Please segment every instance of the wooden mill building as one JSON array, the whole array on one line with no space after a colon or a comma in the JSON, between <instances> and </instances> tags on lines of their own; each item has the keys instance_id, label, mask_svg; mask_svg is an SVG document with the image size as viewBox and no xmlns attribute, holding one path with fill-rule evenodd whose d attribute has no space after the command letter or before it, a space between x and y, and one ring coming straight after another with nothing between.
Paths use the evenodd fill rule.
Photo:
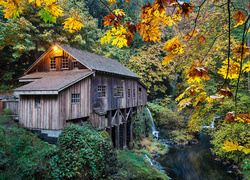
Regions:
<instances>
[{"instance_id":1,"label":"wooden mill building","mask_svg":"<svg viewBox=\"0 0 250 180\"><path fill-rule=\"evenodd\" d=\"M14 90L15 94L19 96L19 124L28 129L56 131L64 128L69 123L78 123L89 120L95 127L99 127L108 131L116 148L121 148L126 146L133 141L132 127L133 128L132 122L133 116L136 112L138 107L146 106L147 102L147 88L139 81L140 77L118 62L114 60L91 53L60 44L56 44L52 46L29 67L24 76L19 79L20 82L26 82L28 83Z\"/></svg>"}]
</instances>

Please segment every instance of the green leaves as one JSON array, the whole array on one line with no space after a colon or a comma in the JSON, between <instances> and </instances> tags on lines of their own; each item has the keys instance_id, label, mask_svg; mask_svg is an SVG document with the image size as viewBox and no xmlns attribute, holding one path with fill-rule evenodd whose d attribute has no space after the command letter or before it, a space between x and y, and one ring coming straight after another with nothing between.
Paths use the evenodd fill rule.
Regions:
<instances>
[{"instance_id":1,"label":"green leaves","mask_svg":"<svg viewBox=\"0 0 250 180\"><path fill-rule=\"evenodd\" d=\"M46 24L48 21L51 22L56 23L56 18L54 17L53 16L50 12L50 10L46 8L41 10L37 13L41 13L41 17Z\"/></svg>"}]
</instances>

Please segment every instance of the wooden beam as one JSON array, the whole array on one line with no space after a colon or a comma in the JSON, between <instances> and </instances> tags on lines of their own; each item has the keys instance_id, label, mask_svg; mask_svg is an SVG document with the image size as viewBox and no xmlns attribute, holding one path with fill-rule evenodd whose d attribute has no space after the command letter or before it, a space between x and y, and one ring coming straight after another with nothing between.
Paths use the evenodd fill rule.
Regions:
<instances>
[{"instance_id":1,"label":"wooden beam","mask_svg":"<svg viewBox=\"0 0 250 180\"><path fill-rule=\"evenodd\" d=\"M111 128L113 126L115 118L117 114L117 112L119 112L117 109L114 116L112 119L111 124Z\"/></svg>"}]
</instances>

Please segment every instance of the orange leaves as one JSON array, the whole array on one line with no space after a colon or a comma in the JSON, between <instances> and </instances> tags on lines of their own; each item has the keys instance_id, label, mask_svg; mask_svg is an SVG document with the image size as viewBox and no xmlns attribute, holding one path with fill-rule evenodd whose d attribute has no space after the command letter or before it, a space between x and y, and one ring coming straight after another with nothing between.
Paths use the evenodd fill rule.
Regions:
<instances>
[{"instance_id":1,"label":"orange leaves","mask_svg":"<svg viewBox=\"0 0 250 180\"><path fill-rule=\"evenodd\" d=\"M199 36L200 45L206 42L206 40L204 36L202 35L203 36Z\"/></svg>"},{"instance_id":2,"label":"orange leaves","mask_svg":"<svg viewBox=\"0 0 250 180\"><path fill-rule=\"evenodd\" d=\"M233 142L225 141L224 147L221 147L227 152L234 151L238 151L236 150L244 152L245 154L249 154L250 153L250 149L246 147L242 146L239 145L237 141L236 140L233 144ZM249 144L245 144L245 146L249 146Z\"/></svg>"},{"instance_id":3,"label":"orange leaves","mask_svg":"<svg viewBox=\"0 0 250 180\"><path fill-rule=\"evenodd\" d=\"M198 29L193 30L191 33L190 33L185 36L185 39L191 39L189 38L193 37L197 36L200 30Z\"/></svg>"},{"instance_id":4,"label":"orange leaves","mask_svg":"<svg viewBox=\"0 0 250 180\"><path fill-rule=\"evenodd\" d=\"M242 12L238 10L237 11L234 15L234 17L237 23L240 23L242 20L244 22L246 17L243 12Z\"/></svg>"},{"instance_id":5,"label":"orange leaves","mask_svg":"<svg viewBox=\"0 0 250 180\"><path fill-rule=\"evenodd\" d=\"M230 124L233 122L237 122L241 123L242 121L242 123L250 125L250 116L249 112L248 114L243 114L243 113L236 116L235 116L234 112L228 112L225 117L224 120L226 121Z\"/></svg>"},{"instance_id":6,"label":"orange leaves","mask_svg":"<svg viewBox=\"0 0 250 180\"><path fill-rule=\"evenodd\" d=\"M241 41L238 46L236 46L232 49L234 54L233 56L237 58L239 60L241 60L242 57L243 61L247 56L249 53L249 48L246 48L246 44L245 43L243 47Z\"/></svg>"},{"instance_id":7,"label":"orange leaves","mask_svg":"<svg viewBox=\"0 0 250 180\"><path fill-rule=\"evenodd\" d=\"M120 19L115 16L114 14L110 14L110 15L104 17L103 19L104 23L104 27L111 26L115 26L116 27L120 25L121 23Z\"/></svg>"},{"instance_id":8,"label":"orange leaves","mask_svg":"<svg viewBox=\"0 0 250 180\"><path fill-rule=\"evenodd\" d=\"M225 97L229 97L232 98L233 97L233 93L232 92L228 87L223 87L225 88L220 89L217 91L219 95L221 95Z\"/></svg>"},{"instance_id":9,"label":"orange leaves","mask_svg":"<svg viewBox=\"0 0 250 180\"><path fill-rule=\"evenodd\" d=\"M206 68L201 67L200 63L202 62L198 59L195 61L194 61L190 68L187 70L187 74L188 82L191 83L197 81L195 82L200 82L202 79L207 80L211 79L208 76L208 72Z\"/></svg>"},{"instance_id":10,"label":"orange leaves","mask_svg":"<svg viewBox=\"0 0 250 180\"><path fill-rule=\"evenodd\" d=\"M177 13L182 15L183 16L187 18L189 18L189 14L195 10L193 5L191 4L193 3L189 3L185 2L183 4L178 7L177 12Z\"/></svg>"}]
</instances>

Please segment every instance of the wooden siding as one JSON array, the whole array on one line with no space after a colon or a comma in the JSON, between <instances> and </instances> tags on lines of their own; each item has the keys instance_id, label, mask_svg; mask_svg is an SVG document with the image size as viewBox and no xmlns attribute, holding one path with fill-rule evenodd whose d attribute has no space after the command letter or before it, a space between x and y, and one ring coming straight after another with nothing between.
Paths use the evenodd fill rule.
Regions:
<instances>
[{"instance_id":1,"label":"wooden siding","mask_svg":"<svg viewBox=\"0 0 250 180\"><path fill-rule=\"evenodd\" d=\"M84 79L81 81L71 86L59 93L60 114L61 122L62 120L65 124L66 122L66 120L76 119L90 116L90 93L91 81L91 77ZM78 103L71 103L71 98L72 94L80 94L80 102Z\"/></svg>"},{"instance_id":2,"label":"wooden siding","mask_svg":"<svg viewBox=\"0 0 250 180\"><path fill-rule=\"evenodd\" d=\"M26 127L24 128L43 129L52 129L56 130L61 129L63 128L62 123L59 118L59 110L58 96L56 95L40 95L40 102L41 106L36 108L35 103L35 97L37 96L31 95L22 95L20 96L19 111L19 123L20 125Z\"/></svg>"},{"instance_id":3,"label":"wooden siding","mask_svg":"<svg viewBox=\"0 0 250 180\"><path fill-rule=\"evenodd\" d=\"M106 74L96 73L96 75L92 77L92 82L91 89L92 87L91 95L92 99L91 100L92 109L95 108L100 108L107 111L109 110L122 109L131 107L135 107L139 105L146 105L147 103L147 98L146 89L142 86L139 84L137 79L130 79L124 78L117 76L113 76ZM123 87L123 97L115 97L114 94L114 87ZM106 86L106 96L104 97L98 97L98 86ZM139 102L138 96L139 86L141 89L141 98ZM130 97L128 97L128 89L130 89ZM134 97L133 91L135 92L135 96Z\"/></svg>"},{"instance_id":4,"label":"wooden siding","mask_svg":"<svg viewBox=\"0 0 250 180\"><path fill-rule=\"evenodd\" d=\"M73 65L73 61L75 61L74 59L65 52L58 54L60 53L55 53L57 52L53 49L45 55L29 72L30 73L37 72L41 72L58 71L69 70L84 69L88 69L85 66L78 62L77 64L78 68L74 68ZM62 61L63 57L65 57L68 56L69 62L69 68L65 69L62 68ZM50 67L50 59L55 57L56 59L56 68L55 70L51 70ZM59 55L61 56L58 56Z\"/></svg>"},{"instance_id":5,"label":"wooden siding","mask_svg":"<svg viewBox=\"0 0 250 180\"><path fill-rule=\"evenodd\" d=\"M2 114L4 109L5 109L7 108L12 110L12 115L18 115L18 101L0 101L0 114Z\"/></svg>"}]
</instances>

